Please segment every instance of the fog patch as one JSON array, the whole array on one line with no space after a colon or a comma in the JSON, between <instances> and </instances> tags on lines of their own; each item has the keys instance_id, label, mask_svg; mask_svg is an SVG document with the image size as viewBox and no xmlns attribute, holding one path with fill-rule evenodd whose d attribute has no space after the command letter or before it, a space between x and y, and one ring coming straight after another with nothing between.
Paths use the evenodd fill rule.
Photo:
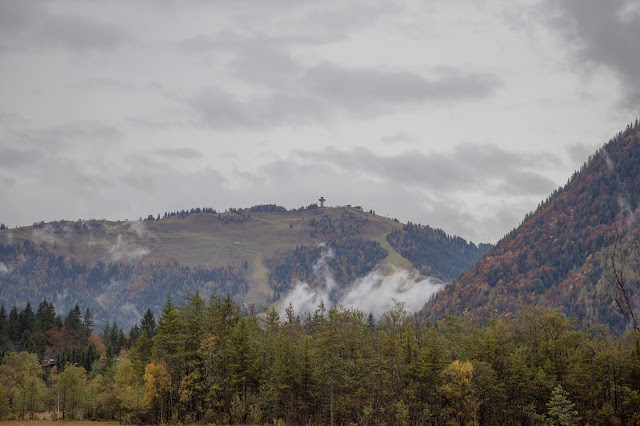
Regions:
<instances>
[{"instance_id":1,"label":"fog patch","mask_svg":"<svg viewBox=\"0 0 640 426\"><path fill-rule=\"evenodd\" d=\"M32 239L37 242L45 242L48 244L53 244L56 240L55 230L49 225L45 225L44 227L40 228L34 228L32 231Z\"/></svg>"},{"instance_id":2,"label":"fog patch","mask_svg":"<svg viewBox=\"0 0 640 426\"><path fill-rule=\"evenodd\" d=\"M132 221L134 222L129 222L129 230L136 234L137 238L149 238L153 237L153 234L145 228L144 222L140 221Z\"/></svg>"},{"instance_id":3,"label":"fog patch","mask_svg":"<svg viewBox=\"0 0 640 426\"><path fill-rule=\"evenodd\" d=\"M443 285L429 278L417 278L417 271L412 272L402 269L395 268L390 275L383 275L380 269L376 269L364 277L357 279L342 298L340 302L344 307L357 309L373 314L378 317L389 310L395 302L402 302L407 310L415 312L419 311L429 299L442 289Z\"/></svg>"},{"instance_id":4,"label":"fog patch","mask_svg":"<svg viewBox=\"0 0 640 426\"><path fill-rule=\"evenodd\" d=\"M304 313L309 312L313 312L321 302L328 306L332 305L331 301L340 297L335 294L337 291L337 285L333 277L330 272L328 261L336 256L333 248L327 248L322 250L320 257L313 266L312 270L315 275L323 279L323 284L317 287L312 287L306 283L298 281L284 299L283 308L287 307L291 304L296 312Z\"/></svg>"},{"instance_id":5,"label":"fog patch","mask_svg":"<svg viewBox=\"0 0 640 426\"><path fill-rule=\"evenodd\" d=\"M115 243L108 248L109 255L113 261L128 260L138 260L150 253L149 249L132 243L123 238L122 235L118 235Z\"/></svg>"},{"instance_id":6,"label":"fog patch","mask_svg":"<svg viewBox=\"0 0 640 426\"><path fill-rule=\"evenodd\" d=\"M142 316L136 306L132 302L128 302L120 307L118 321L124 324L139 324Z\"/></svg>"},{"instance_id":7,"label":"fog patch","mask_svg":"<svg viewBox=\"0 0 640 426\"><path fill-rule=\"evenodd\" d=\"M327 261L336 255L331 248L322 251L320 258L313 267L314 274L323 278L322 285L312 287L306 282L297 282L289 293L285 297L281 306L285 310L290 304L297 313L310 313L315 311L321 302L325 307L340 306L355 309L380 317L386 312L397 302L403 303L407 310L414 311L420 310L428 300L443 288L444 284L429 278L421 278L417 271L409 271L402 269L393 268L390 274L384 274L379 266L365 276L357 279L346 288L339 288L329 269Z\"/></svg>"},{"instance_id":8,"label":"fog patch","mask_svg":"<svg viewBox=\"0 0 640 426\"><path fill-rule=\"evenodd\" d=\"M604 157L607 168L608 173L612 173L615 167L615 164L605 149L604 148L601 152L603 157Z\"/></svg>"},{"instance_id":9,"label":"fog patch","mask_svg":"<svg viewBox=\"0 0 640 426\"><path fill-rule=\"evenodd\" d=\"M69 297L69 293L67 288L62 290L62 292L55 293L52 303L56 312L60 313L64 316L64 312L69 312L76 303L76 300L71 297Z\"/></svg>"},{"instance_id":10,"label":"fog patch","mask_svg":"<svg viewBox=\"0 0 640 426\"><path fill-rule=\"evenodd\" d=\"M44 242L48 244L52 244L61 239L69 238L71 236L72 230L70 227L64 224L57 223L53 225L47 224L43 226L32 229L32 238L34 242L40 243Z\"/></svg>"},{"instance_id":11,"label":"fog patch","mask_svg":"<svg viewBox=\"0 0 640 426\"><path fill-rule=\"evenodd\" d=\"M6 263L0 262L0 275L3 274L9 273L11 270L12 269L5 264Z\"/></svg>"},{"instance_id":12,"label":"fog patch","mask_svg":"<svg viewBox=\"0 0 640 426\"><path fill-rule=\"evenodd\" d=\"M126 282L119 280L112 280L109 284L101 294L95 298L96 303L105 311L110 311L119 299L125 288Z\"/></svg>"}]
</instances>

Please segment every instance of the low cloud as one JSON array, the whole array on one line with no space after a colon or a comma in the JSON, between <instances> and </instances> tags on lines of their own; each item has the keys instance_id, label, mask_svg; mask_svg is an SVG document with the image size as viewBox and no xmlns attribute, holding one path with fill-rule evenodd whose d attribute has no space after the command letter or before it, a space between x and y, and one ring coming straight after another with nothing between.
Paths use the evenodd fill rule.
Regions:
<instances>
[{"instance_id":1,"label":"low cloud","mask_svg":"<svg viewBox=\"0 0 640 426\"><path fill-rule=\"evenodd\" d=\"M40 228L34 228L32 231L32 239L36 242L44 242L49 244L53 244L58 238L57 234L51 225L46 225Z\"/></svg>"},{"instance_id":2,"label":"low cloud","mask_svg":"<svg viewBox=\"0 0 640 426\"><path fill-rule=\"evenodd\" d=\"M96 303L104 310L108 312L112 311L117 302L119 302L126 287L127 283L121 280L112 280L105 288L102 293L95 298Z\"/></svg>"},{"instance_id":3,"label":"low cloud","mask_svg":"<svg viewBox=\"0 0 640 426\"><path fill-rule=\"evenodd\" d=\"M150 238L154 238L154 235L146 227L143 221L137 220L139 221L133 221L128 223L129 230L133 232L138 238L142 238L146 239Z\"/></svg>"},{"instance_id":4,"label":"low cloud","mask_svg":"<svg viewBox=\"0 0 640 426\"><path fill-rule=\"evenodd\" d=\"M290 304L297 313L314 312L322 301L326 307L337 306L361 310L366 313L371 313L377 317L388 311L396 302L401 302L409 310L414 312L420 310L428 300L443 288L443 284L428 278L418 278L417 270L412 272L400 269L395 269L389 274L384 274L378 267L365 276L356 280L345 288L339 288L330 273L327 261L335 255L331 249L324 249L321 256L313 268L314 274L323 278L322 284L314 288L303 282L298 282L283 300L282 309L287 308Z\"/></svg>"},{"instance_id":5,"label":"low cloud","mask_svg":"<svg viewBox=\"0 0 640 426\"><path fill-rule=\"evenodd\" d=\"M595 153L599 147L599 144L592 144L576 143L567 146L567 150L570 159L573 163L577 165L581 165L588 161L589 157Z\"/></svg>"},{"instance_id":6,"label":"low cloud","mask_svg":"<svg viewBox=\"0 0 640 426\"><path fill-rule=\"evenodd\" d=\"M139 260L150 253L150 249L133 243L122 237L122 235L118 235L115 243L108 248L108 252L112 260L117 262L122 260L131 261Z\"/></svg>"},{"instance_id":7,"label":"low cloud","mask_svg":"<svg viewBox=\"0 0 640 426\"><path fill-rule=\"evenodd\" d=\"M123 326L126 324L139 324L142 318L142 316L140 312L134 304L130 302L127 302L122 305L119 310L119 314L118 319Z\"/></svg>"}]
</instances>

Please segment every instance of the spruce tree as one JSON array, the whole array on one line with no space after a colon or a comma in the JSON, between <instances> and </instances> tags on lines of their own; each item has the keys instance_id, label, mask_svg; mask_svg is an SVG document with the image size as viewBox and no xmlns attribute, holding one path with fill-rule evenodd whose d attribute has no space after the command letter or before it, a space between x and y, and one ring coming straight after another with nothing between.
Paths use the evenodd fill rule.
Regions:
<instances>
[{"instance_id":1,"label":"spruce tree","mask_svg":"<svg viewBox=\"0 0 640 426\"><path fill-rule=\"evenodd\" d=\"M551 398L547 404L549 424L555 426L570 426L578 424L580 418L577 411L575 409L575 404L569 400L567 392L563 389L561 385L559 385L553 390Z\"/></svg>"},{"instance_id":2,"label":"spruce tree","mask_svg":"<svg viewBox=\"0 0 640 426\"><path fill-rule=\"evenodd\" d=\"M145 334L150 340L155 336L157 324L154 315L151 310L152 309L147 309L140 324L141 332Z\"/></svg>"},{"instance_id":3,"label":"spruce tree","mask_svg":"<svg viewBox=\"0 0 640 426\"><path fill-rule=\"evenodd\" d=\"M85 313L83 317L83 325L84 333L87 339L93 332L94 323L93 320L93 316L88 307L87 306Z\"/></svg>"}]
</instances>

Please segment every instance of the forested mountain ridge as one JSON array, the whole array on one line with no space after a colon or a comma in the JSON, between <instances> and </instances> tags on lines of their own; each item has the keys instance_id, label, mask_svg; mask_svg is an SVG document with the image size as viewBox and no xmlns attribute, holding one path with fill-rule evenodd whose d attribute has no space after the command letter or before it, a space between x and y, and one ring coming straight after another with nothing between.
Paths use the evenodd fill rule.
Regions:
<instances>
[{"instance_id":1,"label":"forested mountain ridge","mask_svg":"<svg viewBox=\"0 0 640 426\"><path fill-rule=\"evenodd\" d=\"M467 311L480 318L502 313L516 312L524 305L538 305L559 308L568 314L593 323L608 323L613 329L622 330L630 325L616 304L613 288L607 276L611 271L609 259L614 242L623 238L630 242L637 231L636 218L640 193L640 124L636 121L595 153L569 180L565 186L555 191L532 213L527 215L521 225L503 237L498 244L456 281L441 292L425 307L425 314L434 320L449 312L457 314ZM631 293L632 298L637 298L637 294Z\"/></svg>"},{"instance_id":2,"label":"forested mountain ridge","mask_svg":"<svg viewBox=\"0 0 640 426\"><path fill-rule=\"evenodd\" d=\"M463 273L493 245L479 243L478 246L459 237L446 234L443 230L409 222L402 230L395 230L388 234L387 238L391 245L406 258L410 260L421 273L428 276L434 276L448 282L452 281Z\"/></svg>"},{"instance_id":3,"label":"forested mountain ridge","mask_svg":"<svg viewBox=\"0 0 640 426\"><path fill-rule=\"evenodd\" d=\"M221 213L210 207L148 215L144 220L117 222L102 220L59 221L12 229L0 229L0 298L8 310L13 305L23 306L28 301L47 299L61 312L67 312L76 304L91 308L97 325L116 320L125 327L132 326L146 307L157 313L169 294L173 294L178 303L184 295L198 290L206 297L213 293L223 296L228 292L239 302L252 303L259 308L275 301L299 280L313 285L319 279L312 271L324 247L336 252L329 262L329 271L342 288L375 269L413 268L412 263L419 269L431 261L423 249L420 259L404 258L406 245L398 244L411 229L396 221L354 208L345 207L321 208L314 204L304 208L290 210L274 205L262 205L244 209L231 208ZM445 244L437 239L423 238L418 244L428 244L431 250L439 245L446 251ZM460 254L453 257L452 263L471 265L476 259ZM439 266L435 275L441 278L458 273ZM395 238L386 238L392 232ZM470 245L460 238L464 246Z\"/></svg>"}]
</instances>

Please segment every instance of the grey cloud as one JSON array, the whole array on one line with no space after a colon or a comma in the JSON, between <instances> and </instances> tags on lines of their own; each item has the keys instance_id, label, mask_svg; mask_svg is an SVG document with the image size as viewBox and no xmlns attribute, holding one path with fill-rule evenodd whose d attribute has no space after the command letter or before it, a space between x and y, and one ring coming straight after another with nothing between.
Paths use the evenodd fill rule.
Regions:
<instances>
[{"instance_id":1,"label":"grey cloud","mask_svg":"<svg viewBox=\"0 0 640 426\"><path fill-rule=\"evenodd\" d=\"M198 115L199 121L202 125L218 129L247 128L260 128L274 126L292 122L305 122L312 119L317 120L327 116L327 107L314 98L303 95L291 95L282 93L243 100L234 98L231 94L218 88L211 87L203 90L197 95L186 102L192 107Z\"/></svg>"},{"instance_id":2,"label":"grey cloud","mask_svg":"<svg viewBox=\"0 0 640 426\"><path fill-rule=\"evenodd\" d=\"M159 149L155 151L155 153L162 156L172 158L170 157L175 157L187 159L193 159L202 157L202 153L194 148L189 148L185 147L183 148L175 148Z\"/></svg>"},{"instance_id":3,"label":"grey cloud","mask_svg":"<svg viewBox=\"0 0 640 426\"><path fill-rule=\"evenodd\" d=\"M126 119L126 123L134 127L152 131L158 131L170 129L175 128L185 127L191 124L181 121L182 120L168 119L161 120L155 119L151 119L140 117L129 117Z\"/></svg>"},{"instance_id":4,"label":"grey cloud","mask_svg":"<svg viewBox=\"0 0 640 426\"><path fill-rule=\"evenodd\" d=\"M359 2L352 1L347 4L339 1L327 1L319 2L298 0L294 2L287 1L249 2L245 3L237 1L226 5L236 10L229 15L234 19L242 19L243 28L252 28L246 24L252 19L257 20L262 27L271 28L269 33L262 31L223 31L213 34L200 33L184 39L177 43L177 48L182 51L198 53L216 51L223 49L234 50L265 48L288 48L294 46L320 45L338 41L347 38L350 31L363 27L371 27L379 18L391 16L403 8L389 2L368 0ZM279 11L274 15L273 10Z\"/></svg>"},{"instance_id":5,"label":"grey cloud","mask_svg":"<svg viewBox=\"0 0 640 426\"><path fill-rule=\"evenodd\" d=\"M131 166L130 174L134 175L138 175L143 170L152 172L159 171L167 169L168 165L165 161L159 161L158 159L147 154L134 154L126 156L126 160L127 164Z\"/></svg>"},{"instance_id":6,"label":"grey cloud","mask_svg":"<svg viewBox=\"0 0 640 426\"><path fill-rule=\"evenodd\" d=\"M540 196L541 198L546 196L554 190L557 186L552 180L543 175L533 172L522 171L511 174L498 188L499 192L513 196L517 196L523 194Z\"/></svg>"},{"instance_id":7,"label":"grey cloud","mask_svg":"<svg viewBox=\"0 0 640 426\"><path fill-rule=\"evenodd\" d=\"M10 112L0 112L0 125L7 126L23 126L29 123L31 121L26 117L22 116L22 115Z\"/></svg>"},{"instance_id":8,"label":"grey cloud","mask_svg":"<svg viewBox=\"0 0 640 426\"><path fill-rule=\"evenodd\" d=\"M17 168L38 162L42 157L41 153L32 149L24 149L2 148L0 146L0 165L9 168Z\"/></svg>"},{"instance_id":9,"label":"grey cloud","mask_svg":"<svg viewBox=\"0 0 640 426\"><path fill-rule=\"evenodd\" d=\"M108 78L90 78L84 82L79 85L80 88L85 89L93 90L106 89L114 89L125 92L131 92L137 88L131 83L116 79Z\"/></svg>"},{"instance_id":10,"label":"grey cloud","mask_svg":"<svg viewBox=\"0 0 640 426\"><path fill-rule=\"evenodd\" d=\"M179 45L180 50L199 52L221 51L230 53L233 57L230 64L236 75L240 76L253 83L263 84L272 87L284 87L291 84L291 79L298 79L303 71L303 67L292 59L288 51L291 46L300 43L304 44L314 42L305 38L287 37L276 37L265 34L256 34L246 35L235 33L224 32L214 36L200 35L182 41Z\"/></svg>"},{"instance_id":11,"label":"grey cloud","mask_svg":"<svg viewBox=\"0 0 640 426\"><path fill-rule=\"evenodd\" d=\"M348 2L338 1L311 2L310 7L298 14L281 20L282 26L295 28L304 33L311 33L324 38L328 41L338 41L350 38L352 34L364 28L369 29L375 28L381 22L394 19L405 10L405 5L400 2L369 0L359 1L353 0Z\"/></svg>"},{"instance_id":12,"label":"grey cloud","mask_svg":"<svg viewBox=\"0 0 640 426\"><path fill-rule=\"evenodd\" d=\"M637 3L631 0L613 0L609 1L593 0L563 0L559 2L549 2L549 4L559 8L561 13L560 17L554 20L554 26L571 40L575 42L578 55L584 60L609 67L619 74L625 84L625 99L628 104L637 107L640 103L640 56L638 52L638 40L640 40L640 14L635 6Z\"/></svg>"},{"instance_id":13,"label":"grey cloud","mask_svg":"<svg viewBox=\"0 0 640 426\"><path fill-rule=\"evenodd\" d=\"M380 141L389 144L395 144L409 142L412 140L411 136L405 132L400 132L386 135L380 138Z\"/></svg>"},{"instance_id":14,"label":"grey cloud","mask_svg":"<svg viewBox=\"0 0 640 426\"><path fill-rule=\"evenodd\" d=\"M402 185L423 188L438 192L461 192L480 189L491 189L508 193L510 195L539 195L548 193L555 187L554 183L538 171L553 165L558 161L556 157L550 154L524 156L503 150L493 145L482 146L464 145L447 154L439 153L424 154L416 151L386 157L377 155L369 149L360 148L349 151L343 151L330 148L321 152L299 152L298 155L302 158L336 166L353 174L374 176L384 180L390 179Z\"/></svg>"},{"instance_id":15,"label":"grey cloud","mask_svg":"<svg viewBox=\"0 0 640 426\"><path fill-rule=\"evenodd\" d=\"M271 35L258 32L246 34L236 32L224 31L214 34L199 34L183 39L176 44L176 48L182 51L195 53L212 52L224 50L234 52L240 50L254 50L260 48L282 49L296 45L312 45L323 44L334 39L330 39L313 34L306 35L298 33L289 35Z\"/></svg>"},{"instance_id":16,"label":"grey cloud","mask_svg":"<svg viewBox=\"0 0 640 426\"><path fill-rule=\"evenodd\" d=\"M50 16L34 34L34 37L41 43L47 45L52 45L77 50L106 49L112 49L118 47L124 40L124 35L112 25L98 20L68 16Z\"/></svg>"},{"instance_id":17,"label":"grey cloud","mask_svg":"<svg viewBox=\"0 0 640 426\"><path fill-rule=\"evenodd\" d=\"M117 47L125 41L125 35L121 30L110 23L101 20L56 12L49 10L50 3L39 1L12 2L6 1L0 3L0 45L7 49L30 47L59 47L79 51L112 49Z\"/></svg>"},{"instance_id":18,"label":"grey cloud","mask_svg":"<svg viewBox=\"0 0 640 426\"><path fill-rule=\"evenodd\" d=\"M44 5L42 1L35 0L26 2L20 1L4 1L0 2L0 28L7 32L13 32L21 30L32 25L35 20L41 19L43 12Z\"/></svg>"},{"instance_id":19,"label":"grey cloud","mask_svg":"<svg viewBox=\"0 0 640 426\"><path fill-rule=\"evenodd\" d=\"M571 145L567 146L567 150L570 159L573 163L577 164L581 164L587 161L590 155L597 151L599 145L587 144L576 143Z\"/></svg>"},{"instance_id":20,"label":"grey cloud","mask_svg":"<svg viewBox=\"0 0 640 426\"><path fill-rule=\"evenodd\" d=\"M385 72L372 69L347 69L334 64L324 63L308 70L304 78L304 83L313 92L333 103L337 103L355 109L367 109L372 105L400 104L410 102L444 101L483 98L492 94L500 85L499 80L494 76L483 74L465 73L454 71L436 78L428 79L420 75L408 72Z\"/></svg>"},{"instance_id":21,"label":"grey cloud","mask_svg":"<svg viewBox=\"0 0 640 426\"><path fill-rule=\"evenodd\" d=\"M19 136L19 142L29 144L36 147L43 148L59 148L62 146L73 143L94 144L117 143L122 139L122 132L116 127L97 122L74 122L55 126L31 130L24 130Z\"/></svg>"},{"instance_id":22,"label":"grey cloud","mask_svg":"<svg viewBox=\"0 0 640 426\"><path fill-rule=\"evenodd\" d=\"M237 52L238 54L232 65L238 74L241 75L250 81L268 85L269 86L283 88L291 84L292 80L299 79L302 72L302 67L291 58L291 56L281 49L273 47L264 47L257 45L255 46L248 46Z\"/></svg>"},{"instance_id":23,"label":"grey cloud","mask_svg":"<svg viewBox=\"0 0 640 426\"><path fill-rule=\"evenodd\" d=\"M294 64L283 60L293 76L286 86L274 85L275 93L241 100L228 92L216 87L209 87L187 100L187 104L197 113L201 124L219 129L268 127L282 124L324 120L336 116L345 111L353 115L374 115L392 111L396 107L429 102L444 102L480 99L491 95L500 85L497 79L488 75L452 71L433 79L427 79L417 74L406 72L384 72L373 69L350 69L327 63L297 72ZM272 75L279 75L276 67ZM295 78L298 73L302 75L300 79Z\"/></svg>"}]
</instances>

